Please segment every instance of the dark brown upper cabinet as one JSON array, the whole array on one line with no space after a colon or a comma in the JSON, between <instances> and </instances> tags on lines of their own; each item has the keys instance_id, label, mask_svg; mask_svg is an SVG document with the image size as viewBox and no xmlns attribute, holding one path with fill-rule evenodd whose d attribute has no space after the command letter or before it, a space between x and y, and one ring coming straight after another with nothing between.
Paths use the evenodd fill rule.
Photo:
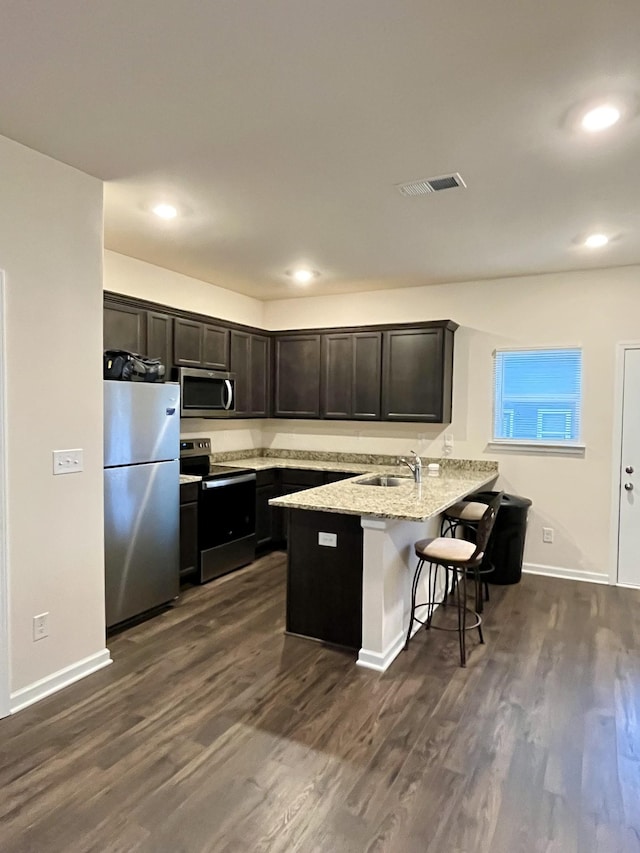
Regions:
<instances>
[{"instance_id":1,"label":"dark brown upper cabinet","mask_svg":"<svg viewBox=\"0 0 640 853\"><path fill-rule=\"evenodd\" d=\"M269 347L269 339L265 336L255 335L241 331L232 330L230 334L230 368L236 377L236 404L235 413L236 417L267 417L269 410L269 376L270 372Z\"/></svg>"},{"instance_id":2,"label":"dark brown upper cabinet","mask_svg":"<svg viewBox=\"0 0 640 853\"><path fill-rule=\"evenodd\" d=\"M105 299L104 310L104 349L120 349L141 354L150 358L159 358L168 370L171 364L172 320L171 315L140 308Z\"/></svg>"},{"instance_id":3,"label":"dark brown upper cabinet","mask_svg":"<svg viewBox=\"0 0 640 853\"><path fill-rule=\"evenodd\" d=\"M104 349L126 349L162 359L164 364L232 371L236 374L236 417L249 418L267 417L450 423L452 411L453 339L457 324L450 320L427 321L410 324L270 332L230 323L113 293L105 293L104 314Z\"/></svg>"},{"instance_id":4,"label":"dark brown upper cabinet","mask_svg":"<svg viewBox=\"0 0 640 853\"><path fill-rule=\"evenodd\" d=\"M250 391L251 404L250 413L251 417L268 417L270 413L271 361L271 353L270 340L267 336L257 335L251 335L250 346L250 368L251 372Z\"/></svg>"},{"instance_id":5,"label":"dark brown upper cabinet","mask_svg":"<svg viewBox=\"0 0 640 853\"><path fill-rule=\"evenodd\" d=\"M230 344L230 329L219 326L207 324L203 324L203 362L202 366L214 370L229 370L230 356L229 350Z\"/></svg>"},{"instance_id":6,"label":"dark brown upper cabinet","mask_svg":"<svg viewBox=\"0 0 640 853\"><path fill-rule=\"evenodd\" d=\"M320 418L320 368L321 338L320 334L297 334L275 337L274 370L274 413L275 417L296 418Z\"/></svg>"},{"instance_id":7,"label":"dark brown upper cabinet","mask_svg":"<svg viewBox=\"0 0 640 853\"><path fill-rule=\"evenodd\" d=\"M103 317L103 350L125 350L137 353L145 354L146 342L146 326L147 312L140 308L121 304L117 302L105 299Z\"/></svg>"},{"instance_id":8,"label":"dark brown upper cabinet","mask_svg":"<svg viewBox=\"0 0 640 853\"><path fill-rule=\"evenodd\" d=\"M382 418L386 420L448 423L451 419L453 358L453 329L444 324L438 328L403 328L383 332Z\"/></svg>"},{"instance_id":9,"label":"dark brown upper cabinet","mask_svg":"<svg viewBox=\"0 0 640 853\"><path fill-rule=\"evenodd\" d=\"M166 375L168 379L172 360L172 318L167 314L149 311L147 314L147 340L145 354L150 358L159 358L166 369Z\"/></svg>"},{"instance_id":10,"label":"dark brown upper cabinet","mask_svg":"<svg viewBox=\"0 0 640 853\"><path fill-rule=\"evenodd\" d=\"M232 330L230 334L230 360L231 370L235 375L235 416L248 417L251 406L251 367L250 362L251 334L243 332Z\"/></svg>"},{"instance_id":11,"label":"dark brown upper cabinet","mask_svg":"<svg viewBox=\"0 0 640 853\"><path fill-rule=\"evenodd\" d=\"M374 420L380 418L381 381L381 346L382 336L380 332L362 332L358 333L331 333L322 335L321 416L328 419L359 419Z\"/></svg>"},{"instance_id":12,"label":"dark brown upper cabinet","mask_svg":"<svg viewBox=\"0 0 640 853\"><path fill-rule=\"evenodd\" d=\"M179 366L200 367L216 370L229 370L229 329L220 326L208 324L181 318L174 318L174 364Z\"/></svg>"}]
</instances>

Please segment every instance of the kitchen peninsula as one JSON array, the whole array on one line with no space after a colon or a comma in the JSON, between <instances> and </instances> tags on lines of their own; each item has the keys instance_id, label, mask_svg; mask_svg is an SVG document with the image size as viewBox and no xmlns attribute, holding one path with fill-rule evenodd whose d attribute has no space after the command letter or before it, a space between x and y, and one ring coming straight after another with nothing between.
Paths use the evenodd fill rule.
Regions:
<instances>
[{"instance_id":1,"label":"kitchen peninsula","mask_svg":"<svg viewBox=\"0 0 640 853\"><path fill-rule=\"evenodd\" d=\"M401 477L398 486L366 485L372 478L388 475L398 477L402 470L392 465L342 465L346 469L356 467L362 472L358 476L272 499L269 505L289 510L289 539L287 606L287 628L289 632L356 648L358 665L380 671L386 670L402 649L407 625L411 570L413 566L413 543L420 538L438 535L440 514L451 505L494 481L498 477L497 462L442 460L439 477L425 476L419 485L410 477ZM340 464L330 461L266 458L256 460L242 459L244 466L309 467L313 470L335 470Z\"/></svg>"}]
</instances>

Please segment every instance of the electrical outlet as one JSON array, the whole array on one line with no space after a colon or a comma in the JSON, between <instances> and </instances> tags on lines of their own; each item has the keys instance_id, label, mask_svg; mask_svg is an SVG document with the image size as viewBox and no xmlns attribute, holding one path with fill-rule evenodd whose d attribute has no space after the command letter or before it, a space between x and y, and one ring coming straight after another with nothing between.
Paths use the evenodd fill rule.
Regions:
<instances>
[{"instance_id":1,"label":"electrical outlet","mask_svg":"<svg viewBox=\"0 0 640 853\"><path fill-rule=\"evenodd\" d=\"M48 620L49 612L43 613L33 617L33 641L35 642L49 636Z\"/></svg>"},{"instance_id":2,"label":"electrical outlet","mask_svg":"<svg viewBox=\"0 0 640 853\"><path fill-rule=\"evenodd\" d=\"M554 529L549 527L543 527L543 542L548 544L552 544L554 540Z\"/></svg>"},{"instance_id":3,"label":"electrical outlet","mask_svg":"<svg viewBox=\"0 0 640 853\"><path fill-rule=\"evenodd\" d=\"M337 534L322 532L318 532L318 544L322 546L333 547L337 547Z\"/></svg>"},{"instance_id":4,"label":"electrical outlet","mask_svg":"<svg viewBox=\"0 0 640 853\"><path fill-rule=\"evenodd\" d=\"M83 471L83 449L72 449L66 450L53 451L53 475L79 472Z\"/></svg>"}]
</instances>

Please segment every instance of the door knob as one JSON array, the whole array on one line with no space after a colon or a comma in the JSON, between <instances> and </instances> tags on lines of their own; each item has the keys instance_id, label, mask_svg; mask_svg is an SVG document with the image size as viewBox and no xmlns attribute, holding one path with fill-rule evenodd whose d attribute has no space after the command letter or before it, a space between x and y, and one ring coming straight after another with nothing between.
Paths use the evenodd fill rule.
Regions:
<instances>
[{"instance_id":1,"label":"door knob","mask_svg":"<svg viewBox=\"0 0 640 853\"><path fill-rule=\"evenodd\" d=\"M629 491L629 492L633 490L634 488L633 484L631 483L625 483L624 486L625 490Z\"/></svg>"},{"instance_id":2,"label":"door knob","mask_svg":"<svg viewBox=\"0 0 640 853\"><path fill-rule=\"evenodd\" d=\"M632 466L628 466L625 468L625 472L630 475L634 473L634 469Z\"/></svg>"}]
</instances>

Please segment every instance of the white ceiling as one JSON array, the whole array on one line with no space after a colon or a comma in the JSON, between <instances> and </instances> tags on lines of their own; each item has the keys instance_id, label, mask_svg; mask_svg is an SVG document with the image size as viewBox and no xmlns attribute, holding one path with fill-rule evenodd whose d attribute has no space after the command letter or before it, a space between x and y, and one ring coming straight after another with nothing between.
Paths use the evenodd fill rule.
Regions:
<instances>
[{"instance_id":1,"label":"white ceiling","mask_svg":"<svg viewBox=\"0 0 640 853\"><path fill-rule=\"evenodd\" d=\"M567 118L581 103L614 93L637 98L640 87L640 13L637 0L428 0L54 0L0 0L2 43L0 54L0 133L105 180L105 243L108 248L260 298L352 291L640 262L640 120L636 117L596 137L574 131ZM469 187L407 200L394 187L396 183L459 171ZM574 243L578 236L600 230L617 236L604 250L588 252ZM303 289L283 274L301 261L323 273ZM148 211L159 199L174 202L183 215L165 224Z\"/></svg>"}]
</instances>

